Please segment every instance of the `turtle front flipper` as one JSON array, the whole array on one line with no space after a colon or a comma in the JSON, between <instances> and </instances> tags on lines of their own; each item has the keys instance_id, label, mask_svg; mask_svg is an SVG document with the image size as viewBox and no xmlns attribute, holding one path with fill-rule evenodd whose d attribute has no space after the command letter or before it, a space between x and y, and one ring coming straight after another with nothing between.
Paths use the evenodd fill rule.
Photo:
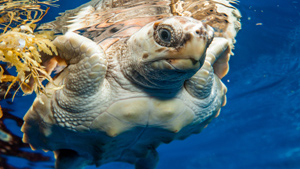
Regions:
<instances>
[{"instance_id":1,"label":"turtle front flipper","mask_svg":"<svg viewBox=\"0 0 300 169\"><path fill-rule=\"evenodd\" d=\"M59 82L63 89L54 91L54 95L51 103L53 115L59 125L76 131L84 131L89 130L89 126L97 114L95 107L101 103L100 95L105 95L104 93L109 91L109 84L105 78L107 69L107 62L105 54L101 48L96 43L89 39L72 32L69 32L64 35L56 38L53 43L57 47L59 56L64 60L68 66L60 73L55 80L55 82Z\"/></svg>"},{"instance_id":2,"label":"turtle front flipper","mask_svg":"<svg viewBox=\"0 0 300 169\"><path fill-rule=\"evenodd\" d=\"M95 94L103 82L104 78L106 74L107 66L107 61L104 53L100 46L99 47L96 43L89 39L72 32L69 32L64 35L56 38L53 43L57 47L60 59L61 58L67 63L68 67L64 71L65 76L60 75L59 78L65 78L61 82L64 87L63 89L65 94L72 96L78 96L82 97L85 96L89 96Z\"/></svg>"},{"instance_id":3,"label":"turtle front flipper","mask_svg":"<svg viewBox=\"0 0 300 169\"><path fill-rule=\"evenodd\" d=\"M206 52L206 56L204 64L198 72L188 80L185 83L185 87L189 94L198 99L204 100L205 99L212 100L210 99L216 100L220 100L214 97L220 97L221 102L225 104L226 100L226 96L225 95L227 90L225 85L220 81L220 75L224 76L228 71L228 62L230 54L230 49L229 45L228 40L224 38L216 37L212 42Z\"/></svg>"}]
</instances>

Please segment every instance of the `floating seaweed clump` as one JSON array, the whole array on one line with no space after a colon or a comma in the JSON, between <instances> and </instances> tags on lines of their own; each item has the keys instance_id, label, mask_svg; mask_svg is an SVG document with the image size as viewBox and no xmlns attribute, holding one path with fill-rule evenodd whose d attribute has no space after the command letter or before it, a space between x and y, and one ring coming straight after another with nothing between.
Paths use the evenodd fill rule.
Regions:
<instances>
[{"instance_id":1,"label":"floating seaweed clump","mask_svg":"<svg viewBox=\"0 0 300 169\"><path fill-rule=\"evenodd\" d=\"M46 57L49 56L58 55L55 47L51 41L54 37L54 33L51 31L35 32L36 23L42 19L48 11L50 6L58 6L54 3L59 0L0 0L0 100L5 98L14 98L15 94L20 88L25 94L29 94L34 91L38 94L42 92L44 93L44 87L42 82L45 78L52 83L52 79L43 66ZM7 108L0 108L0 169L12 169L16 168L8 164L7 157L1 155L20 157L32 161L47 161L51 159L38 153L30 153L22 149L30 146L22 142L21 138L13 134L9 129L9 127L4 124L4 120L8 119L15 120L20 128L23 122L21 118L18 118L11 113L9 113ZM12 67L16 68L16 75L14 76L9 73L6 69ZM10 90L14 91L14 95L12 91L11 93Z\"/></svg>"},{"instance_id":2,"label":"floating seaweed clump","mask_svg":"<svg viewBox=\"0 0 300 169\"><path fill-rule=\"evenodd\" d=\"M49 35L45 33L43 34L34 34L30 33L33 32L29 25L24 25L17 29L13 29L1 35L0 36L0 60L7 63L11 66L15 67L18 73L16 77L9 75L3 75L3 68L0 72L1 81L4 82L10 81L12 86L17 80L21 84L21 88L25 94L31 93L34 89L37 93L43 90L43 86L41 82L41 77L46 78L51 82L51 78L44 69L41 64L42 61L40 53L42 52L48 55L57 54L56 48L49 39Z\"/></svg>"},{"instance_id":3,"label":"floating seaweed clump","mask_svg":"<svg viewBox=\"0 0 300 169\"><path fill-rule=\"evenodd\" d=\"M46 55L58 55L55 47L51 41L53 38L53 32L49 31L34 33L34 30L37 24L34 24L42 19L48 11L49 5L54 6L58 6L52 3L59 1L57 0L45 0L41 1L35 0L4 0L0 2L0 61L5 62L10 67L15 67L17 72L17 76L7 75L3 74L4 70L0 66L0 82L11 82L6 92L7 93L16 82L19 82L21 89L25 94L29 94L34 91L38 94L45 91L41 80L46 79L51 82L52 80L42 65L42 58L41 54Z\"/></svg>"},{"instance_id":4,"label":"floating seaweed clump","mask_svg":"<svg viewBox=\"0 0 300 169\"><path fill-rule=\"evenodd\" d=\"M4 33L8 30L13 28L20 27L20 25L24 25L28 23L35 23L41 20L47 12L49 8L48 6L55 6L57 7L59 5L53 4L59 0L1 0L0 3L0 34L2 29L3 34Z\"/></svg>"}]
</instances>

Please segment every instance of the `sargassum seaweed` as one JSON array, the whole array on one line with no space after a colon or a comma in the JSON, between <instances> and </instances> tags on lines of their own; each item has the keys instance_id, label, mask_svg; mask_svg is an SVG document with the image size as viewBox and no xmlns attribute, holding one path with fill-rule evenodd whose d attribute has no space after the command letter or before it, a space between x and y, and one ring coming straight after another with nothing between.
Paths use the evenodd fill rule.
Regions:
<instances>
[{"instance_id":1,"label":"sargassum seaweed","mask_svg":"<svg viewBox=\"0 0 300 169\"><path fill-rule=\"evenodd\" d=\"M43 53L47 55L57 55L57 51L56 48L49 39L51 35L47 32L40 34L32 34L32 31L29 25L24 25L17 29L13 29L1 35L0 36L0 61L8 63L8 65L16 68L17 73L16 77L9 75L3 75L3 70L1 67L0 74L0 78L1 82L11 82L10 86L7 91L8 91L15 82L19 82L22 90L25 94L31 94L33 90L38 94L41 92L44 92L44 87L42 83L42 79L46 79L52 83L52 79L45 70L41 63L42 62L40 53Z\"/></svg>"},{"instance_id":2,"label":"sargassum seaweed","mask_svg":"<svg viewBox=\"0 0 300 169\"><path fill-rule=\"evenodd\" d=\"M52 83L52 78L47 73L41 64L42 60L40 54L51 55L57 54L56 48L52 43L53 35L50 31L35 33L34 32L36 25L35 23L41 20L47 13L49 9L49 6L59 6L55 4L53 4L59 0L4 0L0 2L0 61L7 63L8 67L15 67L17 72L17 76L5 75L2 67L0 67L0 83L10 83L5 95L5 97L15 82L20 82L20 86L13 95L13 99L20 87L25 94L30 94L34 91L38 94L44 91L44 87L41 83L43 79L46 79Z\"/></svg>"}]
</instances>

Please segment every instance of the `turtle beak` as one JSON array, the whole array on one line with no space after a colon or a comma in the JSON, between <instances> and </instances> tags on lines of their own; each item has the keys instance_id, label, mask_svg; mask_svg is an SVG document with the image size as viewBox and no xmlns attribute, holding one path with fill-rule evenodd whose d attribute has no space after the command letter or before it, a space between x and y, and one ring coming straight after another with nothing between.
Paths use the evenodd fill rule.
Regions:
<instances>
[{"instance_id":1,"label":"turtle beak","mask_svg":"<svg viewBox=\"0 0 300 169\"><path fill-rule=\"evenodd\" d=\"M201 27L185 34L183 39L184 43L184 47L183 47L177 51L177 54L169 54L176 59L170 58L172 59L166 59L167 62L174 68L178 70L188 71L191 70L197 70L201 68L204 63L206 55L206 50L211 43L214 37L213 35L214 33L212 28L207 26L206 29L207 29L207 33L202 33L205 32L202 24Z\"/></svg>"}]
</instances>

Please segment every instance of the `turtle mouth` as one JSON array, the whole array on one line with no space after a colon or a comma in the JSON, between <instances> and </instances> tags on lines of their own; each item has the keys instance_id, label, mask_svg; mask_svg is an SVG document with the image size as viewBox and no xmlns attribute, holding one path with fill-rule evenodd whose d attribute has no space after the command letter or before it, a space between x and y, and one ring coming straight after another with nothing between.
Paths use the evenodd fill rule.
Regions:
<instances>
[{"instance_id":1,"label":"turtle mouth","mask_svg":"<svg viewBox=\"0 0 300 169\"><path fill-rule=\"evenodd\" d=\"M188 70L192 70L199 69L201 64L200 63L200 62L196 60L191 58L192 59L165 59L168 64L170 64L173 68L177 70L181 70L185 71Z\"/></svg>"},{"instance_id":2,"label":"turtle mouth","mask_svg":"<svg viewBox=\"0 0 300 169\"><path fill-rule=\"evenodd\" d=\"M157 60L153 62L152 62L151 66L155 69L164 70L175 70L179 72L187 72L197 70L201 67L201 65L200 61L198 61L192 58L182 59L175 58L177 59L171 58L167 58L169 59L163 59Z\"/></svg>"}]
</instances>

